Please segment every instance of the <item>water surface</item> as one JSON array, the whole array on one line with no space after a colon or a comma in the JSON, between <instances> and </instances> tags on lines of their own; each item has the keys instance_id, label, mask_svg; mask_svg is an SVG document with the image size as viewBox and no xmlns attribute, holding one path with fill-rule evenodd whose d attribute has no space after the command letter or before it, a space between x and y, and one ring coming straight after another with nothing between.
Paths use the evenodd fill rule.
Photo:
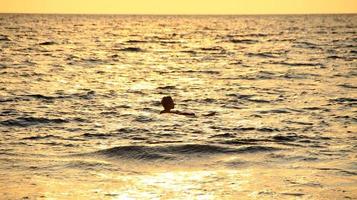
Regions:
<instances>
[{"instance_id":1,"label":"water surface","mask_svg":"<svg viewBox=\"0 0 357 200\"><path fill-rule=\"evenodd\" d=\"M0 21L0 198L6 199L242 199L357 199L356 125L357 77L357 15L225 16L139 16L95 15L18 15L2 14ZM167 95L172 95L178 110L195 112L197 117L164 114L160 115L160 99Z\"/></svg>"}]
</instances>

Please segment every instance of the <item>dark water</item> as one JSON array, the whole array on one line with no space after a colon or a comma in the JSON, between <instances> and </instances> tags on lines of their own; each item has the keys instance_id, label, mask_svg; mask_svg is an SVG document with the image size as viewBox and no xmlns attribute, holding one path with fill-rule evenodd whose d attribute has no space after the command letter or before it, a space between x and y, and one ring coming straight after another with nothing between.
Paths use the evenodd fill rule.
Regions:
<instances>
[{"instance_id":1,"label":"dark water","mask_svg":"<svg viewBox=\"0 0 357 200\"><path fill-rule=\"evenodd\" d=\"M93 15L8 15L2 14L0 19L0 197L7 199L31 198L80 199L181 199L186 198L209 199L235 199L239 196L245 199L357 199L356 125L357 119L357 62L357 15L244 16L127 16ZM190 117L160 113L160 99L169 94L175 99L177 110L195 112L197 117Z\"/></svg>"}]
</instances>

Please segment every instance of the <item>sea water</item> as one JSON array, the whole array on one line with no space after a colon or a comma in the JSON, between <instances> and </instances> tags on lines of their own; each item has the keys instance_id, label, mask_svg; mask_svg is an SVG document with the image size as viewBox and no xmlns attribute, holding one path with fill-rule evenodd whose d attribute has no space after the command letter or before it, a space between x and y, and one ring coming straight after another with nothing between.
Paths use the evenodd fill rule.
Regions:
<instances>
[{"instance_id":1,"label":"sea water","mask_svg":"<svg viewBox=\"0 0 357 200\"><path fill-rule=\"evenodd\" d=\"M357 92L357 15L197 16L65 15L41 15L1 14L0 22L0 199L272 199L357 199ZM163 96L171 96L175 102L175 109L195 113L196 117L171 114L159 114L162 109L160 101Z\"/></svg>"}]
</instances>

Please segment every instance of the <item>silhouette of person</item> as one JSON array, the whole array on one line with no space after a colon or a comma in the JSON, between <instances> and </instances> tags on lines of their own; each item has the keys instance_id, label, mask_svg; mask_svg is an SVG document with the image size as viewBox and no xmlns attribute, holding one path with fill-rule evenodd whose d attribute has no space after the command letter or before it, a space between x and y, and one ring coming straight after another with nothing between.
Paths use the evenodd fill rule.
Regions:
<instances>
[{"instance_id":1,"label":"silhouette of person","mask_svg":"<svg viewBox=\"0 0 357 200\"><path fill-rule=\"evenodd\" d=\"M172 109L174 109L175 105L173 100L171 96L166 96L162 98L161 103L164 108L164 110L159 113L161 114L166 113L170 113L182 115L191 116L195 116L195 114L194 113L190 113L178 111L174 110L173 112Z\"/></svg>"}]
</instances>

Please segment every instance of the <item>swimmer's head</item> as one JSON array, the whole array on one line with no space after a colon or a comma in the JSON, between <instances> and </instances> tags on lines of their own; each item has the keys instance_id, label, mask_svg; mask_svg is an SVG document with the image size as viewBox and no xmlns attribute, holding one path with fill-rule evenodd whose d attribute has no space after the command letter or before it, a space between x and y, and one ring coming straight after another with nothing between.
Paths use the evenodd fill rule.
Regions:
<instances>
[{"instance_id":1,"label":"swimmer's head","mask_svg":"<svg viewBox=\"0 0 357 200\"><path fill-rule=\"evenodd\" d=\"M168 111L174 108L174 104L175 105L172 98L169 96L165 96L167 97L163 97L161 101L161 103L165 110L169 110Z\"/></svg>"}]
</instances>

